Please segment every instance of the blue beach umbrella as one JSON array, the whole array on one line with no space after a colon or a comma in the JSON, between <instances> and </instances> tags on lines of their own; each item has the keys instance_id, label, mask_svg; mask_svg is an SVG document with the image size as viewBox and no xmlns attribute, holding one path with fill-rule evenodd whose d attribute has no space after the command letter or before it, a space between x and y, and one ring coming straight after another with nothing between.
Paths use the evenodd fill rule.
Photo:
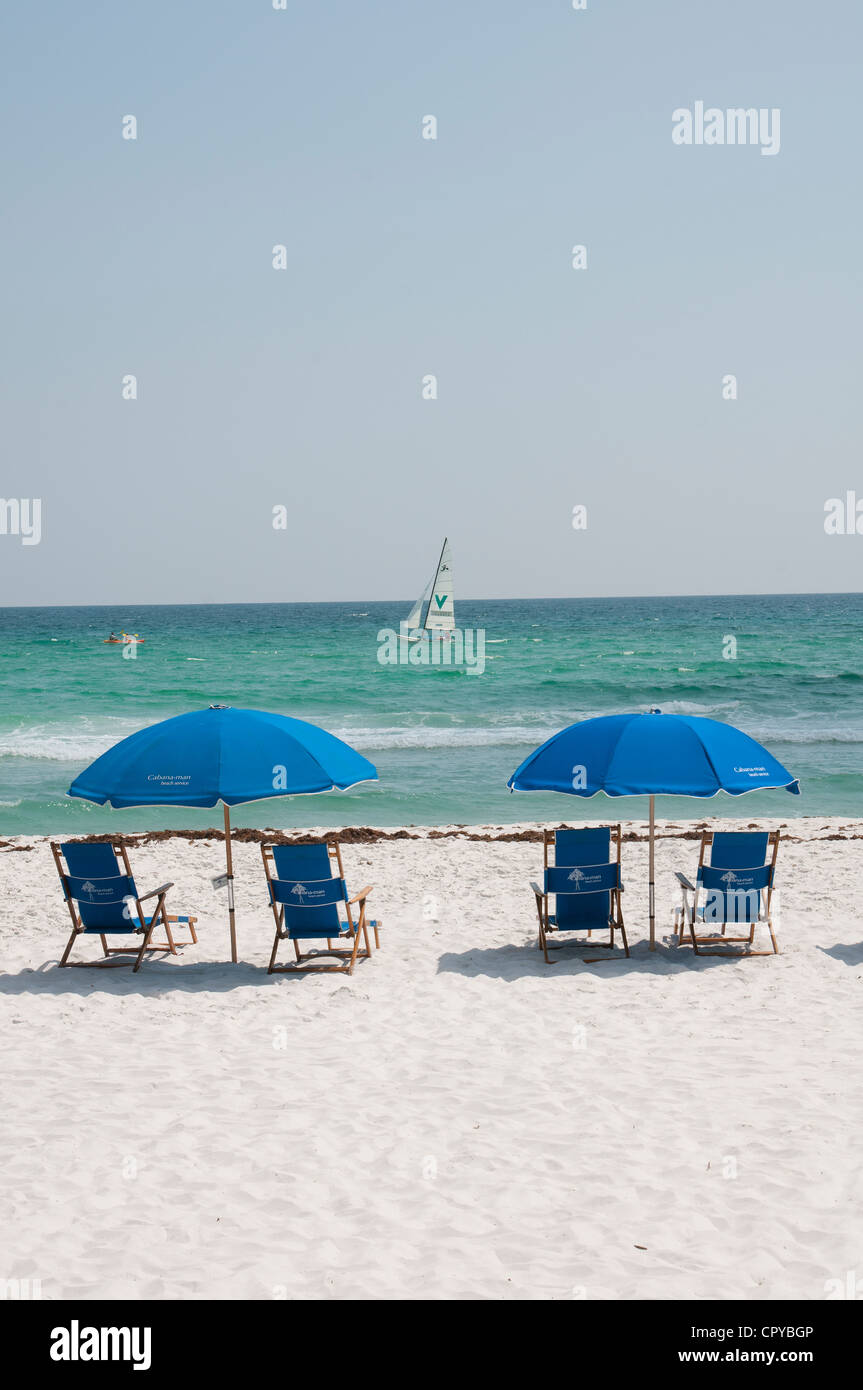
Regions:
<instances>
[{"instance_id":1,"label":"blue beach umbrella","mask_svg":"<svg viewBox=\"0 0 863 1390\"><path fill-rule=\"evenodd\" d=\"M237 961L229 807L279 796L344 790L360 782L378 779L374 765L332 734L310 723L281 715L220 705L170 718L130 735L98 758L74 780L66 794L114 808L148 806L214 807L223 803L232 961Z\"/></svg>"},{"instance_id":2,"label":"blue beach umbrella","mask_svg":"<svg viewBox=\"0 0 863 1390\"><path fill-rule=\"evenodd\" d=\"M511 791L551 790L588 798L603 790L609 796L649 795L649 865L650 949L655 949L654 913L655 794L712 797L722 790L734 796L765 788L781 788L799 794L799 782L754 739L730 725L706 718L663 714L657 709L649 713L614 715L580 721L559 732L533 752L507 781Z\"/></svg>"}]
</instances>

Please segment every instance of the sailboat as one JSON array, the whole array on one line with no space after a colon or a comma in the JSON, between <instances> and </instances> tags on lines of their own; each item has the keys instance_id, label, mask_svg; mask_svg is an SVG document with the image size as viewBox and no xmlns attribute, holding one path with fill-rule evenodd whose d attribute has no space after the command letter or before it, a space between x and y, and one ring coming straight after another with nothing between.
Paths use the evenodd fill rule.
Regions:
<instances>
[{"instance_id":1,"label":"sailboat","mask_svg":"<svg viewBox=\"0 0 863 1390\"><path fill-rule=\"evenodd\" d=\"M455 630L455 623L451 554L447 537L445 537L437 566L431 581L413 606L402 626L409 630L410 640L422 640L426 633L449 635Z\"/></svg>"}]
</instances>

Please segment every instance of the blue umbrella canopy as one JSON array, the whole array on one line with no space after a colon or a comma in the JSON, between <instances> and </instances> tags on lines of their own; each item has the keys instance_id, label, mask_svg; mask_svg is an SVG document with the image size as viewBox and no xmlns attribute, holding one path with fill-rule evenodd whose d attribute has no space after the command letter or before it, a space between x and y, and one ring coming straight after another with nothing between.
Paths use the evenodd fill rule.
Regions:
<instances>
[{"instance_id":1,"label":"blue umbrella canopy","mask_svg":"<svg viewBox=\"0 0 863 1390\"><path fill-rule=\"evenodd\" d=\"M507 782L512 791L551 790L588 798L602 791L611 796L649 795L649 903L651 951L655 941L655 794L712 797L722 790L734 796L765 788L781 788L798 795L800 783L765 749L748 735L730 725L702 717L666 715L655 709L648 713L605 716L577 722L553 736L526 758Z\"/></svg>"},{"instance_id":2,"label":"blue umbrella canopy","mask_svg":"<svg viewBox=\"0 0 863 1390\"><path fill-rule=\"evenodd\" d=\"M346 789L362 781L378 779L374 765L334 735L310 723L278 714L219 705L170 718L134 733L104 753L73 781L66 794L116 808L143 806L213 807L224 804L228 899L232 960L237 960L229 806L275 797Z\"/></svg>"},{"instance_id":3,"label":"blue umbrella canopy","mask_svg":"<svg viewBox=\"0 0 863 1390\"><path fill-rule=\"evenodd\" d=\"M346 789L362 781L378 779L374 765L332 734L312 724L289 717L261 711L217 706L176 716L138 731L104 753L74 780L67 794L117 808L150 805L176 805L188 807L232 806L271 797Z\"/></svg>"},{"instance_id":4,"label":"blue umbrella canopy","mask_svg":"<svg viewBox=\"0 0 863 1390\"><path fill-rule=\"evenodd\" d=\"M760 788L783 788L799 794L799 782L753 738L728 724L701 717L666 715L656 710L649 713L614 715L580 721L561 731L535 750L507 781L512 790L553 790L587 797L602 791L611 796L669 794L710 797L722 790L735 796Z\"/></svg>"}]
</instances>

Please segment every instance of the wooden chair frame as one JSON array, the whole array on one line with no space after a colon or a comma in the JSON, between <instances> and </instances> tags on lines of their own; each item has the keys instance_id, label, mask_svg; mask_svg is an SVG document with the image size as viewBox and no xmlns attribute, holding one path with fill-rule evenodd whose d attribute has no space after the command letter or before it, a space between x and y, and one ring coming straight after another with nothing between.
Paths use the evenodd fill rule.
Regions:
<instances>
[{"instance_id":1,"label":"wooden chair frame","mask_svg":"<svg viewBox=\"0 0 863 1390\"><path fill-rule=\"evenodd\" d=\"M703 891L700 881L700 870L704 867L706 850L713 842L714 831L703 831L698 862L699 873L694 884L679 871L675 875L682 888L683 903L680 910L684 930L679 932L679 945L691 944L696 954L741 958L752 956L768 956L779 953L772 917L772 898L774 889L775 871L781 835L780 829L768 832L768 851L772 847L772 854L769 859L770 874L767 886L763 891L763 909L752 923L747 936L731 936L726 934L727 923L723 921L721 933L708 936L698 936L696 930L699 894ZM773 950L753 950L756 926L767 924ZM745 949L724 949L734 943L740 943ZM684 932L688 926L689 940L687 944ZM764 866L746 866L754 869ZM687 896L692 893L691 903Z\"/></svg>"},{"instance_id":2,"label":"wooden chair frame","mask_svg":"<svg viewBox=\"0 0 863 1390\"><path fill-rule=\"evenodd\" d=\"M146 923L142 904L157 896L158 901L148 926L136 927L130 923L129 935L143 933L144 939L141 946L108 947L106 934L94 932L84 926L71 894L59 844L51 841L51 849L73 925L73 930L59 963L59 967L100 968L132 966L133 973L137 972L147 951L166 952L175 956L179 954L177 947L198 942L195 927L198 918L189 916L187 920L192 942L175 942L170 923L178 924L178 917L167 913L165 902L167 891L174 886L171 882L135 899L139 921ZM105 958L97 961L70 961L68 957L77 938L84 935L99 936ZM110 842L118 863L118 872L134 880L125 845L121 842ZM150 939L159 920L164 925L167 941L153 943ZM135 960L110 960L111 956L124 956L135 955Z\"/></svg>"},{"instance_id":3,"label":"wooden chair frame","mask_svg":"<svg viewBox=\"0 0 863 1390\"><path fill-rule=\"evenodd\" d=\"M614 934L617 929L621 932L625 957L630 955L622 911L621 854L622 845L621 824L608 826L611 833L612 845L616 845L616 860L618 871L618 888L611 891L610 900L611 912L609 922L610 938L608 943L592 940L592 929L587 929L587 939L582 941L573 939L554 944L549 943L548 936L558 931L557 925L550 923L549 896L536 882L531 881L531 887L534 892L539 926L538 948L543 951L545 962L550 965L557 964L549 958L548 950L562 950L566 945L582 949L589 947L612 950L615 944ZM543 833L543 866L545 872L550 866L549 850L556 843L554 830L545 829Z\"/></svg>"},{"instance_id":4,"label":"wooden chair frame","mask_svg":"<svg viewBox=\"0 0 863 1390\"><path fill-rule=\"evenodd\" d=\"M348 924L336 939L352 938L353 944L350 949L332 947L333 938L327 936L327 949L301 952L298 939L290 937L290 933L284 928L284 905L276 902L270 887L273 879L277 877L272 845L262 843L261 850L271 907L274 917L276 930L267 973L309 974L314 973L353 973L355 961L371 958L365 902L372 890L371 886L366 887L345 902ZM276 964L280 941L293 939L296 959L295 963ZM328 858L337 865L337 877L344 882L345 878L340 845L327 843ZM322 957L333 957L342 960L343 964L310 965L305 963ZM379 921L372 923L375 942L375 949L379 949ZM357 922L353 917L350 907L359 905ZM364 950L359 949L361 935L364 942Z\"/></svg>"}]
</instances>

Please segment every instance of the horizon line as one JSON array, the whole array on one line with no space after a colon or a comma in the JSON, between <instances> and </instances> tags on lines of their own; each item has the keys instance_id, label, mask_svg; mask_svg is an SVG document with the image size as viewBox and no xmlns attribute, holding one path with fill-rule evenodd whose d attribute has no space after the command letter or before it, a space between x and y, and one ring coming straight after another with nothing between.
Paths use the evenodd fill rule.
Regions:
<instances>
[{"instance_id":1,"label":"horizon line","mask_svg":"<svg viewBox=\"0 0 863 1390\"><path fill-rule=\"evenodd\" d=\"M680 593L653 593L602 595L571 595L471 597L459 598L456 602L470 604L524 602L620 602L636 600L753 598L769 597L796 598L819 597L851 597L863 595L863 590L836 591L830 590L806 591L744 591L686 594ZM384 604L394 605L413 602L408 596L387 599L263 600L221 601L217 600L176 602L121 601L113 603L32 603L0 605L0 612L85 608L106 609L132 608L225 607L273 607Z\"/></svg>"}]
</instances>

